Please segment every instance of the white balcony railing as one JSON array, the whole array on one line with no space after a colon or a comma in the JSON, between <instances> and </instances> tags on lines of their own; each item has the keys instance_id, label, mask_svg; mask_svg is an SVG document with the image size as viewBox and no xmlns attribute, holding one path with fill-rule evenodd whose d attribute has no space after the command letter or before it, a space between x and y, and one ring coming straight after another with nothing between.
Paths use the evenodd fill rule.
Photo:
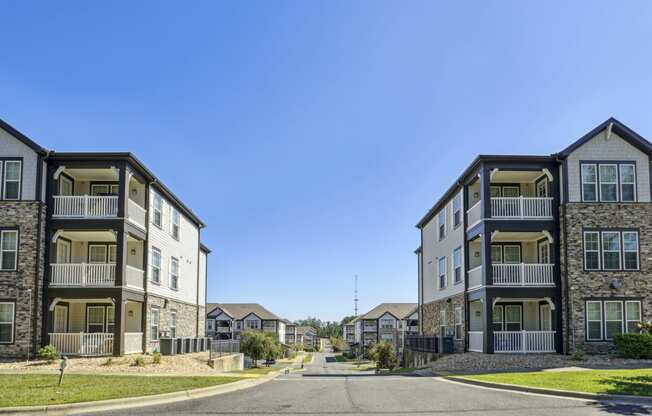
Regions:
<instances>
[{"instance_id":1,"label":"white balcony railing","mask_svg":"<svg viewBox=\"0 0 652 416\"><path fill-rule=\"evenodd\" d=\"M85 333L49 333L50 342L57 350L61 354L87 356L92 356L111 355L113 352L113 333Z\"/></svg>"},{"instance_id":2,"label":"white balcony railing","mask_svg":"<svg viewBox=\"0 0 652 416\"><path fill-rule=\"evenodd\" d=\"M216 331L219 333L228 333L232 332L232 331L231 327L217 326Z\"/></svg>"},{"instance_id":3,"label":"white balcony railing","mask_svg":"<svg viewBox=\"0 0 652 416\"><path fill-rule=\"evenodd\" d=\"M125 345L125 354L142 353L143 351L143 343L142 345L143 333L141 332L133 332L129 333L124 333Z\"/></svg>"},{"instance_id":4,"label":"white balcony railing","mask_svg":"<svg viewBox=\"0 0 652 416\"><path fill-rule=\"evenodd\" d=\"M89 195L71 196L59 196L54 196L54 205L53 216L63 218L105 218L116 217L118 212L118 196L93 196Z\"/></svg>"},{"instance_id":5,"label":"white balcony railing","mask_svg":"<svg viewBox=\"0 0 652 416\"><path fill-rule=\"evenodd\" d=\"M527 218L529 219L552 218L552 208L553 198L549 197L524 197L495 197L491 198L491 216L494 218Z\"/></svg>"},{"instance_id":6,"label":"white balcony railing","mask_svg":"<svg viewBox=\"0 0 652 416\"><path fill-rule=\"evenodd\" d=\"M469 277L469 289L482 286L483 281L482 276L482 266L477 266L476 268L470 269L468 273Z\"/></svg>"},{"instance_id":7,"label":"white balcony railing","mask_svg":"<svg viewBox=\"0 0 652 416\"><path fill-rule=\"evenodd\" d=\"M115 285L115 273L116 265L111 263L100 263L96 264L80 263L61 263L57 264L51 264L51 273L50 286L65 286L92 287L111 286Z\"/></svg>"},{"instance_id":8,"label":"white balcony railing","mask_svg":"<svg viewBox=\"0 0 652 416\"><path fill-rule=\"evenodd\" d=\"M468 331L469 341L469 345L468 350L475 352L483 352L483 331Z\"/></svg>"},{"instance_id":9,"label":"white balcony railing","mask_svg":"<svg viewBox=\"0 0 652 416\"><path fill-rule=\"evenodd\" d=\"M126 265L125 270L125 282L126 286L135 287L135 288L144 289L144 271L134 266Z\"/></svg>"},{"instance_id":10,"label":"white balcony railing","mask_svg":"<svg viewBox=\"0 0 652 416\"><path fill-rule=\"evenodd\" d=\"M496 331L494 334L494 353L530 353L555 352L555 331Z\"/></svg>"},{"instance_id":11,"label":"white balcony railing","mask_svg":"<svg viewBox=\"0 0 652 416\"><path fill-rule=\"evenodd\" d=\"M482 200L480 200L467 210L467 221L468 227L472 227L481 220L482 214Z\"/></svg>"},{"instance_id":12,"label":"white balcony railing","mask_svg":"<svg viewBox=\"0 0 652 416\"><path fill-rule=\"evenodd\" d=\"M373 326L364 326L364 329L362 329L366 332L375 332L377 331L377 327L375 325Z\"/></svg>"},{"instance_id":13,"label":"white balcony railing","mask_svg":"<svg viewBox=\"0 0 652 416\"><path fill-rule=\"evenodd\" d=\"M145 230L146 227L146 210L137 203L131 199L128 199L128 204L127 215L129 220Z\"/></svg>"},{"instance_id":14,"label":"white balcony railing","mask_svg":"<svg viewBox=\"0 0 652 416\"><path fill-rule=\"evenodd\" d=\"M554 285L554 264L534 264L519 263L515 264L492 264L493 285L509 285L532 286L543 286Z\"/></svg>"}]
</instances>

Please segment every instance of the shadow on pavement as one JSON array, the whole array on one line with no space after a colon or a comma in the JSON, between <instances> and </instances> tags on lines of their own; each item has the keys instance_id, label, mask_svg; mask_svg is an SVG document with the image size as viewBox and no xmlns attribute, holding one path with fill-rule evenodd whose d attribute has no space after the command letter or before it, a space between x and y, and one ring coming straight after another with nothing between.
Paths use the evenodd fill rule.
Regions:
<instances>
[{"instance_id":1,"label":"shadow on pavement","mask_svg":"<svg viewBox=\"0 0 652 416\"><path fill-rule=\"evenodd\" d=\"M594 406L607 413L627 416L632 415L648 415L652 414L649 408L640 405L632 404L627 404L607 402L598 402L591 404Z\"/></svg>"}]
</instances>

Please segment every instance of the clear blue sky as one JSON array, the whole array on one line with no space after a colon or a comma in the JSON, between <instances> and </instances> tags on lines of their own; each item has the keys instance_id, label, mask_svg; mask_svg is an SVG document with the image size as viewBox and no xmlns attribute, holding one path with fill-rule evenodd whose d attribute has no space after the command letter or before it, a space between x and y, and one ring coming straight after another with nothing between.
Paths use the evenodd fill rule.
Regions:
<instances>
[{"instance_id":1,"label":"clear blue sky","mask_svg":"<svg viewBox=\"0 0 652 416\"><path fill-rule=\"evenodd\" d=\"M353 276L358 273L362 313L380 302L417 302L416 249L420 236L414 225L477 153L548 154L559 150L609 116L615 116L648 138L652 137L652 2L613 2L456 2L308 1L106 2L32 2L0 0L3 18L0 27L0 116L46 147L62 151L133 151L209 225L202 238L213 250L209 268L209 301L258 302L290 320L312 315L333 321L353 312Z\"/></svg>"}]
</instances>

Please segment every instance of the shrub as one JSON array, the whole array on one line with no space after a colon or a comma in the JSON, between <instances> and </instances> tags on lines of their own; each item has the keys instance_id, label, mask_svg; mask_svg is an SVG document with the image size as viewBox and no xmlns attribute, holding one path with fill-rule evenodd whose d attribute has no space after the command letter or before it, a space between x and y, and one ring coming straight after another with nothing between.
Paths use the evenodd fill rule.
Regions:
<instances>
[{"instance_id":1,"label":"shrub","mask_svg":"<svg viewBox=\"0 0 652 416\"><path fill-rule=\"evenodd\" d=\"M614 342L619 353L625 358L642 359L652 359L652 335L646 333L638 334L628 333L630 334L618 334L614 336Z\"/></svg>"},{"instance_id":2,"label":"shrub","mask_svg":"<svg viewBox=\"0 0 652 416\"><path fill-rule=\"evenodd\" d=\"M399 360L395 352L394 347L391 343L385 341L378 343L371 346L368 353L369 357L374 361L376 361L378 368L385 368L391 371L399 366Z\"/></svg>"},{"instance_id":3,"label":"shrub","mask_svg":"<svg viewBox=\"0 0 652 416\"><path fill-rule=\"evenodd\" d=\"M143 357L141 356L137 356L132 363L132 366L137 367L144 367L145 365L145 361Z\"/></svg>"},{"instance_id":4,"label":"shrub","mask_svg":"<svg viewBox=\"0 0 652 416\"><path fill-rule=\"evenodd\" d=\"M56 360L61 356L56 348L56 347L50 344L40 348L38 353L40 358L48 362L49 363L51 363Z\"/></svg>"},{"instance_id":5,"label":"shrub","mask_svg":"<svg viewBox=\"0 0 652 416\"><path fill-rule=\"evenodd\" d=\"M581 347L577 347L573 353L572 355L572 359L576 361L583 361L586 359L586 355L585 350Z\"/></svg>"},{"instance_id":6,"label":"shrub","mask_svg":"<svg viewBox=\"0 0 652 416\"><path fill-rule=\"evenodd\" d=\"M113 359L114 358L110 357L105 360L105 362L101 365L104 366L111 366L113 363Z\"/></svg>"},{"instance_id":7,"label":"shrub","mask_svg":"<svg viewBox=\"0 0 652 416\"><path fill-rule=\"evenodd\" d=\"M162 357L160 352L159 351L155 351L153 354L153 363L155 364L159 364L161 363L161 359Z\"/></svg>"}]
</instances>

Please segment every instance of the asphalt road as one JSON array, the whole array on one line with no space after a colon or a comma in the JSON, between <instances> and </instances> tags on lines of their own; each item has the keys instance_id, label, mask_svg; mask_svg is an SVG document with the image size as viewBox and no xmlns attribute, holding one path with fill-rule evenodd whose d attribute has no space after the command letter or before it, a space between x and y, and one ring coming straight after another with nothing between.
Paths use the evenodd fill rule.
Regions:
<instances>
[{"instance_id":1,"label":"asphalt road","mask_svg":"<svg viewBox=\"0 0 652 416\"><path fill-rule=\"evenodd\" d=\"M139 408L104 414L119 415L325 415L443 415L462 414L466 416L485 415L544 416L581 415L652 415L652 408L591 402L485 389L457 384L429 377L387 376L362 375L357 372L347 372L344 365L325 361L329 354L316 354L314 363L306 366L306 372L282 376L257 387L202 399L183 401L170 405Z\"/></svg>"}]
</instances>

